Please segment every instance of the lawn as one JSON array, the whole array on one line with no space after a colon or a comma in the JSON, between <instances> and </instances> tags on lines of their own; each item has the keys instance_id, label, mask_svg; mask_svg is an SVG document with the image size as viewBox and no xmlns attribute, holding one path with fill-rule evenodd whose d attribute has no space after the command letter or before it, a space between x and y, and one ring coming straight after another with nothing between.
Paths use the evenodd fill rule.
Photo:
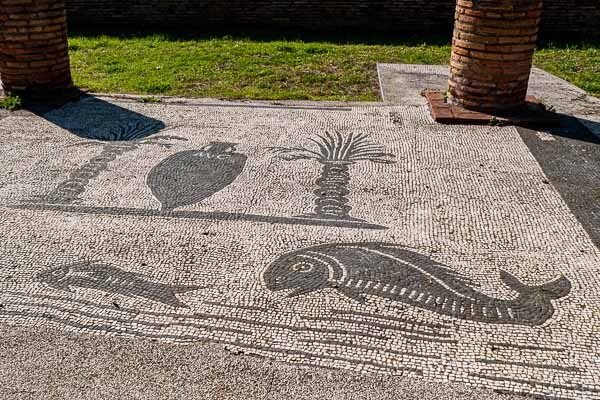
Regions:
<instances>
[{"instance_id":1,"label":"lawn","mask_svg":"<svg viewBox=\"0 0 600 400\"><path fill-rule=\"evenodd\" d=\"M403 63L444 64L448 62L451 50L448 36L391 38L380 37L354 37L339 35L334 38L324 36L290 35L248 33L229 35L221 34L193 35L166 33L96 33L72 31L69 38L69 48L75 85L97 92L109 92L226 98L340 100L379 100L376 66L378 62ZM600 95L600 43L562 44L545 46L536 53L535 63L539 66L570 81L596 95Z\"/></svg>"}]
</instances>

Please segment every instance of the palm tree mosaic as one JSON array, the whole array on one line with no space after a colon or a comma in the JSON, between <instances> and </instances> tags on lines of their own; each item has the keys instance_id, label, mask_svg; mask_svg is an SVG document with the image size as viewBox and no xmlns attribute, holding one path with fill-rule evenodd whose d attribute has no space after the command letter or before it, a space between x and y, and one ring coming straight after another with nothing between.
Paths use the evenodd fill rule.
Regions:
<instances>
[{"instance_id":1,"label":"palm tree mosaic","mask_svg":"<svg viewBox=\"0 0 600 400\"><path fill-rule=\"evenodd\" d=\"M315 160L321 164L321 176L314 182L317 187L313 193L316 195L314 213L303 217L345 220L357 220L349 215L352 208L349 203L350 166L359 162L370 162L382 164L395 164L395 155L385 152L384 146L371 142L368 135L351 133L347 134L325 132L324 136L318 134L316 139L311 138L307 139L312 143L313 147L274 147L268 148L283 160L291 161L300 160Z\"/></svg>"}]
</instances>

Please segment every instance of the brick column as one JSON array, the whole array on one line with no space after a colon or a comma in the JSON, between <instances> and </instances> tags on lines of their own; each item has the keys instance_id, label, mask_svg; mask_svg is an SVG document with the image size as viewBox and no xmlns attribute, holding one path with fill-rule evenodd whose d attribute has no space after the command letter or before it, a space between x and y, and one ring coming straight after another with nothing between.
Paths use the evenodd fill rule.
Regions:
<instances>
[{"instance_id":1,"label":"brick column","mask_svg":"<svg viewBox=\"0 0 600 400\"><path fill-rule=\"evenodd\" d=\"M457 0L451 64L451 76L449 82L449 98L454 103L468 109L480 111L504 111L524 106L542 7L542 0Z\"/></svg>"},{"instance_id":2,"label":"brick column","mask_svg":"<svg viewBox=\"0 0 600 400\"><path fill-rule=\"evenodd\" d=\"M19 93L33 97L52 97L54 93L68 90L72 88L68 51L65 0L0 0L0 77L4 90Z\"/></svg>"}]
</instances>

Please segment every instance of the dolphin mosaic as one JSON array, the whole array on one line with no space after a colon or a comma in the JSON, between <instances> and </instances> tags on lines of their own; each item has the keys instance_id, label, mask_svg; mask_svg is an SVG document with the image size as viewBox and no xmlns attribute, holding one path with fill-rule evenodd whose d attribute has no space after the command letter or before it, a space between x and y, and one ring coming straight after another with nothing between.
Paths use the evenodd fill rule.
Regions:
<instances>
[{"instance_id":1,"label":"dolphin mosaic","mask_svg":"<svg viewBox=\"0 0 600 400\"><path fill-rule=\"evenodd\" d=\"M118 294L130 297L140 297L174 307L185 308L190 308L177 298L175 294L202 289L198 286L174 286L153 282L140 274L125 271L121 269L107 264L92 262L81 262L62 266L39 273L36 277L36 281L44 283L55 289L72 292L72 287L94 289L113 294Z\"/></svg>"},{"instance_id":2,"label":"dolphin mosaic","mask_svg":"<svg viewBox=\"0 0 600 400\"><path fill-rule=\"evenodd\" d=\"M443 315L461 319L495 324L540 325L553 316L554 308L551 301L567 296L571 289L571 282L564 276L540 286L528 286L506 271L500 271L501 280L519 295L515 299L509 300L491 297L476 290L475 285L469 278L423 255L394 244L378 243L342 243L322 245L299 250L283 255L267 267L262 276L267 288L274 291L291 289L290 297L302 295L331 287L346 296L357 301L364 301L364 296L369 295L396 301Z\"/></svg>"}]
</instances>

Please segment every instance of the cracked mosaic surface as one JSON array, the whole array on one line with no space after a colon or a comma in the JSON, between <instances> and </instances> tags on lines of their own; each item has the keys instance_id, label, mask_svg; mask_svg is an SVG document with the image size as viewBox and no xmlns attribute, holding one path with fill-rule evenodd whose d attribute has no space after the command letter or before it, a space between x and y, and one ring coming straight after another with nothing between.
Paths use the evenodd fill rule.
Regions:
<instances>
[{"instance_id":1,"label":"cracked mosaic surface","mask_svg":"<svg viewBox=\"0 0 600 400\"><path fill-rule=\"evenodd\" d=\"M388 374L406 374L551 397L586 399L600 398L600 292L600 252L545 175L514 127L439 126L433 123L425 106L292 107L207 101L180 103L141 104L132 101L88 98L41 117L14 115L0 120L0 321L29 326L49 326L87 334L137 336L175 342L212 340L237 351L258 354L290 362ZM358 162L348 166L351 179L343 181L356 219L306 218L315 212L315 185L322 173L313 159L283 160L272 148L305 148L308 140L326 132L364 134L394 157L394 163ZM127 132L127 114L163 129L128 142L92 140L81 131L101 126L109 132Z\"/></svg>"}]
</instances>

